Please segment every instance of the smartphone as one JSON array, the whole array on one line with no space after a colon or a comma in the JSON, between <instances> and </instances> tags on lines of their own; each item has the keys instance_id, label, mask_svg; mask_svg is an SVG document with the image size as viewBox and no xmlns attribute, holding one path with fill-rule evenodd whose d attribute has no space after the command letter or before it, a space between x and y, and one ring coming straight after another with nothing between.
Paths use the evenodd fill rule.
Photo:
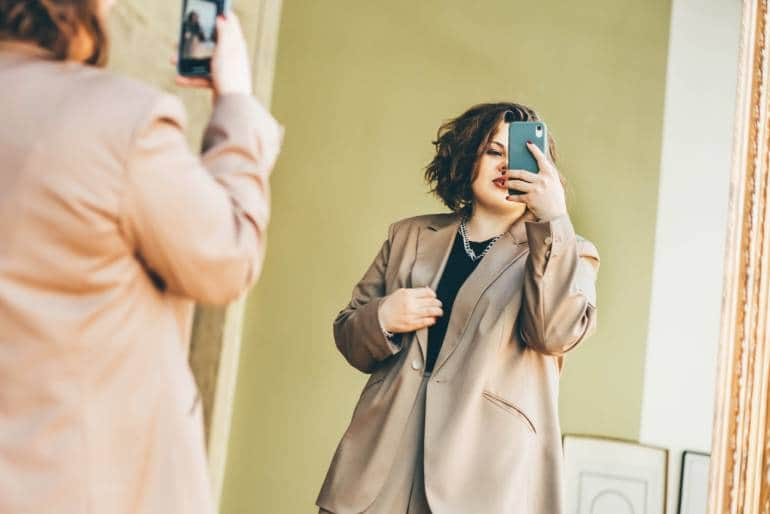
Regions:
<instances>
[{"instance_id":1,"label":"smartphone","mask_svg":"<svg viewBox=\"0 0 770 514\"><path fill-rule=\"evenodd\" d=\"M178 61L178 71L180 75L191 77L211 77L211 59L213 55L217 40L216 27L216 17L229 11L230 5L229 0L183 0Z\"/></svg>"},{"instance_id":2,"label":"smartphone","mask_svg":"<svg viewBox=\"0 0 770 514\"><path fill-rule=\"evenodd\" d=\"M526 170L534 173L538 173L539 169L535 158L527 147L527 142L530 141L536 145L543 153L547 155L547 127L545 123L541 121L536 121L520 122L514 121L509 124L508 130L509 134L508 149L508 169L517 169ZM509 195L523 194L520 192L509 188Z\"/></svg>"}]
</instances>

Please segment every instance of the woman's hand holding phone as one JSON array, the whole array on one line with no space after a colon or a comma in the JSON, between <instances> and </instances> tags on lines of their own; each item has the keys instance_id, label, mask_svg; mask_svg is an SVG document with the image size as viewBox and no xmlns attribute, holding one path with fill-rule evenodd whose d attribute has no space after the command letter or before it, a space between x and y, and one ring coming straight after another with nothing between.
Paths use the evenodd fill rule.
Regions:
<instances>
[{"instance_id":1,"label":"woman's hand holding phone","mask_svg":"<svg viewBox=\"0 0 770 514\"><path fill-rule=\"evenodd\" d=\"M558 171L555 167L536 145L528 142L527 147L535 159L538 165L539 173L535 173L525 170L507 170L508 188L524 193L517 195L509 195L506 200L516 202L525 203L534 216L540 221L548 221L567 213L565 194Z\"/></svg>"},{"instance_id":2,"label":"woman's hand holding phone","mask_svg":"<svg viewBox=\"0 0 770 514\"><path fill-rule=\"evenodd\" d=\"M215 96L230 94L242 94L251 95L253 91L249 55L245 39L237 16L231 10L226 16L218 16L216 20L217 34L217 42L211 62L211 78L176 76L177 86L213 89Z\"/></svg>"},{"instance_id":3,"label":"woman's hand holding phone","mask_svg":"<svg viewBox=\"0 0 770 514\"><path fill-rule=\"evenodd\" d=\"M396 333L406 333L415 331L435 324L437 318L443 316L442 304L433 290L427 287L420 288L405 288L399 289L387 296L380 304L378 312L380 322L383 328L389 332Z\"/></svg>"}]
</instances>

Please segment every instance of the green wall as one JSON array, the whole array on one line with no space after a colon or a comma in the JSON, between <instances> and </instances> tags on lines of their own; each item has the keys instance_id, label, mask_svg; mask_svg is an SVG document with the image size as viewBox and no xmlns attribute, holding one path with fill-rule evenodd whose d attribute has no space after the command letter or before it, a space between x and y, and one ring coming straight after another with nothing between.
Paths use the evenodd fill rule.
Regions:
<instances>
[{"instance_id":1,"label":"green wall","mask_svg":"<svg viewBox=\"0 0 770 514\"><path fill-rule=\"evenodd\" d=\"M377 2L284 0L272 111L287 127L284 150L273 178L273 217L267 262L261 281L249 300L222 511L227 514L310 512L333 451L347 423L365 377L347 365L334 348L330 323L384 240L388 223L404 217L443 209L426 192L421 170L431 157L431 141L440 122L477 102L504 99L527 103L541 112L558 141L562 170L571 183L571 213L579 232L597 243L603 259L599 285L600 318L598 334L568 357L562 384L561 409L563 430L631 438L638 437L653 247L670 2L601 0L573 3L552 0L539 2L438 0Z\"/></svg>"}]
</instances>

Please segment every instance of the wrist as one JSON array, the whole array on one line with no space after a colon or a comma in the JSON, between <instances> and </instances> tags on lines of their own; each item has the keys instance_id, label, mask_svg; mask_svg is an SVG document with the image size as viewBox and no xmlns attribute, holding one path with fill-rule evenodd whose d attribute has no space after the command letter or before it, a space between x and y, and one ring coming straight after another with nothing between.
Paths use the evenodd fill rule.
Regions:
<instances>
[{"instance_id":1,"label":"wrist","mask_svg":"<svg viewBox=\"0 0 770 514\"><path fill-rule=\"evenodd\" d=\"M565 210L563 211L559 211L551 213L546 213L541 216L536 217L537 222L541 223L545 223L550 222L562 217L567 216L567 211Z\"/></svg>"},{"instance_id":2,"label":"wrist","mask_svg":"<svg viewBox=\"0 0 770 514\"><path fill-rule=\"evenodd\" d=\"M388 339L392 339L394 335L386 326L383 320L383 308L387 299L387 297L381 301L377 311L378 323L381 331L384 336Z\"/></svg>"},{"instance_id":3,"label":"wrist","mask_svg":"<svg viewBox=\"0 0 770 514\"><path fill-rule=\"evenodd\" d=\"M243 85L241 86L230 86L222 88L215 88L215 96L237 95L241 95L252 96L252 87Z\"/></svg>"}]
</instances>

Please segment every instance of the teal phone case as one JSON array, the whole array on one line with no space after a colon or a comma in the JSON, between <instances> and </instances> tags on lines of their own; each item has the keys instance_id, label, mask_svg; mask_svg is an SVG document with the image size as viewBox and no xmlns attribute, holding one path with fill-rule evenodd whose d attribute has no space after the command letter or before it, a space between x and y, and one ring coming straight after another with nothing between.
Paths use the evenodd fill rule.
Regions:
<instances>
[{"instance_id":1,"label":"teal phone case","mask_svg":"<svg viewBox=\"0 0 770 514\"><path fill-rule=\"evenodd\" d=\"M547 144L547 127L545 123L541 121L533 122L510 122L508 129L509 134L508 149L508 168L512 170L517 169L526 170L537 174L539 170L536 160L527 147L526 143L531 140L545 155ZM509 195L521 194L521 192L509 189Z\"/></svg>"}]
</instances>

